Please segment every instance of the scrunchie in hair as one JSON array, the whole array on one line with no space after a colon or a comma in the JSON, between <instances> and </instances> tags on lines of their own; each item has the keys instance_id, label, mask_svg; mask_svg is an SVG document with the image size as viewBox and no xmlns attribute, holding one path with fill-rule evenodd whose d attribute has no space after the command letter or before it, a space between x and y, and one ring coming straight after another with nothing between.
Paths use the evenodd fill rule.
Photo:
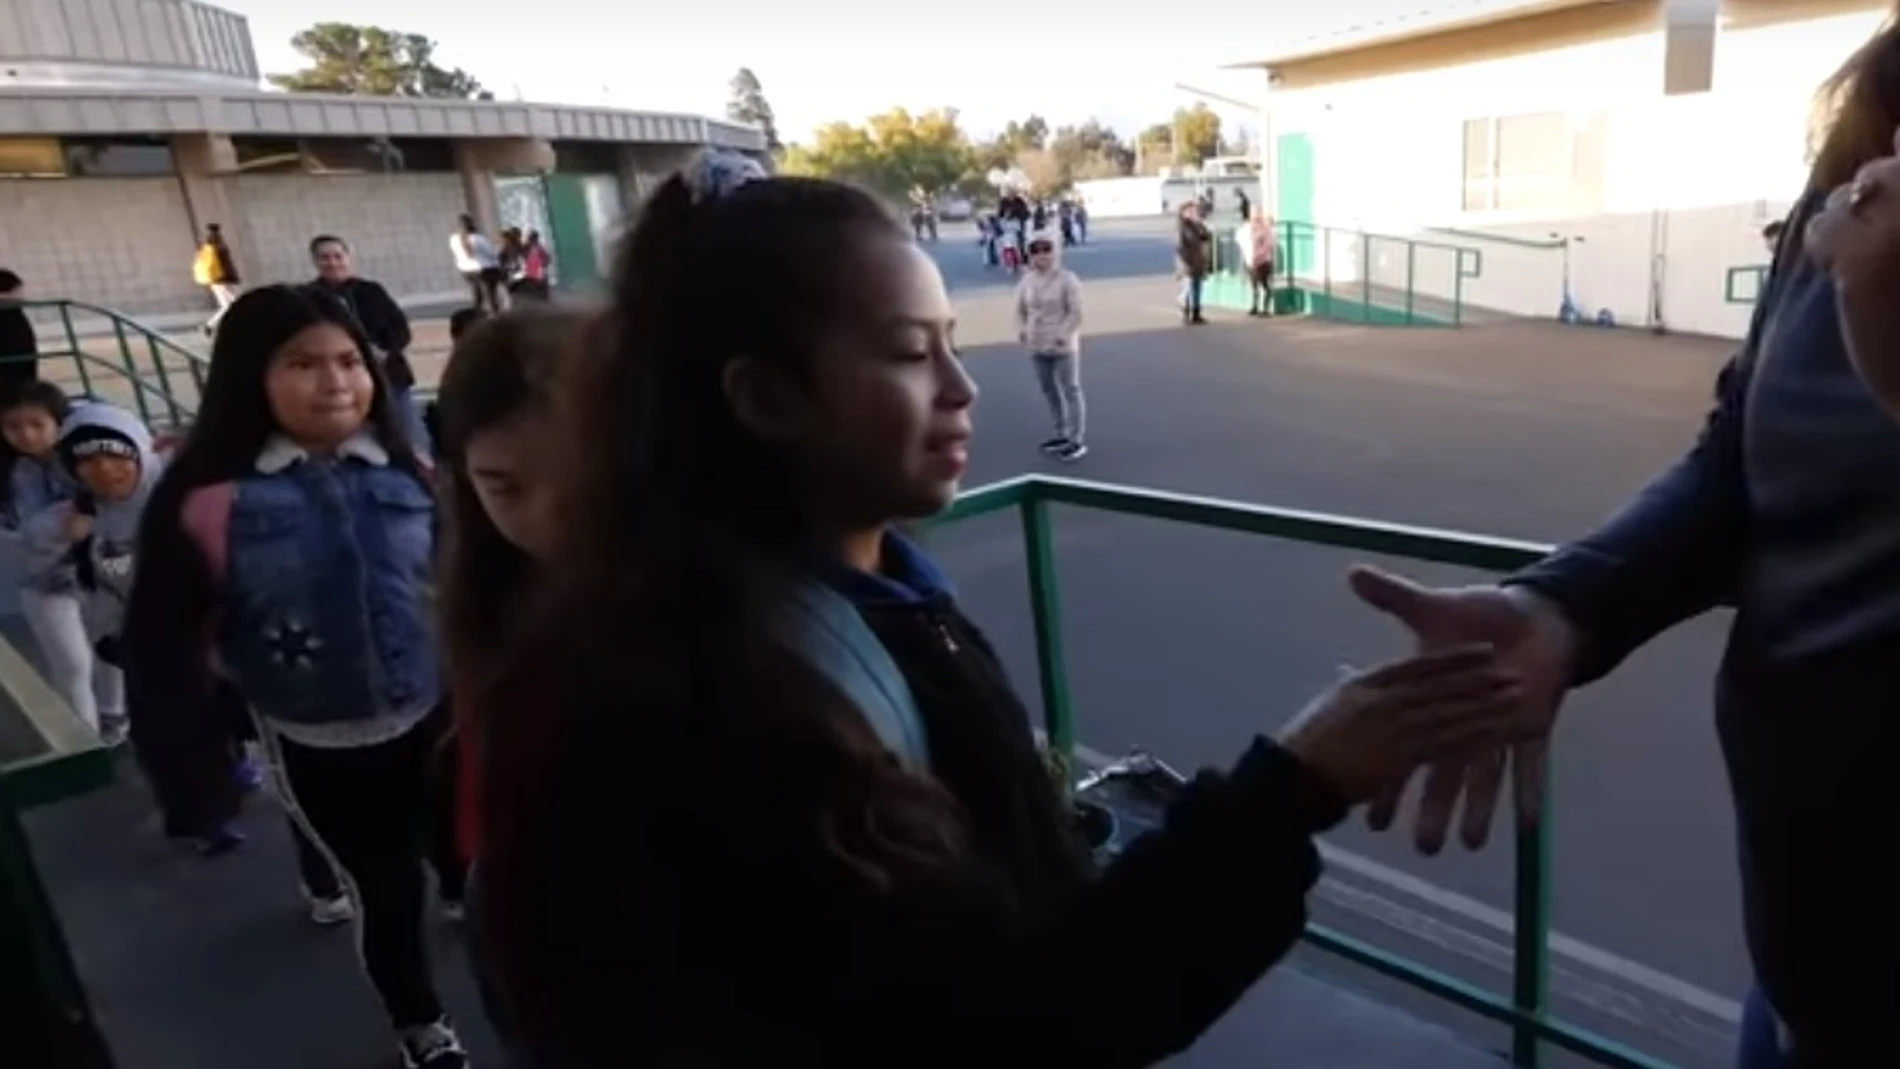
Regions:
<instances>
[{"instance_id":1,"label":"scrunchie in hair","mask_svg":"<svg viewBox=\"0 0 1900 1069\"><path fill-rule=\"evenodd\" d=\"M769 177L757 161L734 151L722 149L709 149L702 153L696 164L685 173L695 204L703 204L726 197L743 185Z\"/></svg>"}]
</instances>

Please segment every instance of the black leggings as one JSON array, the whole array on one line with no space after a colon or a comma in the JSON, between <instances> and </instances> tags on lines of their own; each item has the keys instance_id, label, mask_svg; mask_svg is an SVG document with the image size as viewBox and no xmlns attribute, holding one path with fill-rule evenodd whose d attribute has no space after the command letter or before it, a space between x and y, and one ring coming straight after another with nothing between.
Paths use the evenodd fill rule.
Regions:
<instances>
[{"instance_id":1,"label":"black leggings","mask_svg":"<svg viewBox=\"0 0 1900 1069\"><path fill-rule=\"evenodd\" d=\"M444 1014L435 989L427 945L425 857L453 853L446 847L430 849L439 829L452 824L437 813L448 713L440 708L403 736L374 746L337 749L308 747L280 738L282 765L292 803L307 824L313 841L353 887L363 964L393 1025L400 1029L430 1023ZM462 866L450 862L442 893L458 900L463 891Z\"/></svg>"}]
</instances>

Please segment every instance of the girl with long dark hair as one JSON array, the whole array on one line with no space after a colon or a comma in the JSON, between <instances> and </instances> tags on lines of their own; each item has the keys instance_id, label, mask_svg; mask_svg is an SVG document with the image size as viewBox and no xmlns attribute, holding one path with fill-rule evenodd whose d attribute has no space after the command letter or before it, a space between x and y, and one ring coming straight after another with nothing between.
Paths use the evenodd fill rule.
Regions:
<instances>
[{"instance_id":1,"label":"girl with long dark hair","mask_svg":"<svg viewBox=\"0 0 1900 1069\"><path fill-rule=\"evenodd\" d=\"M355 905L363 963L393 1025L402 1062L408 1069L460 1069L467 1061L435 992L424 932L431 762L446 729L429 597L435 521L430 485L399 424L387 385L350 319L330 303L286 286L251 290L231 306L219 329L198 418L150 502L140 542L141 565L124 638L136 744L165 804L200 822L230 810L229 719L206 713L215 687L214 660L251 706L280 773L287 806L333 863ZM459 885L460 865L437 873ZM444 886L445 897L460 899L460 886Z\"/></svg>"},{"instance_id":2,"label":"girl with long dark hair","mask_svg":"<svg viewBox=\"0 0 1900 1069\"><path fill-rule=\"evenodd\" d=\"M609 336L562 389L575 408L563 539L535 590L539 604L470 710L482 732L481 921L521 1046L538 1069L629 1065L1150 1064L1188 1045L1295 943L1319 863L1311 840L1356 801L1426 757L1506 737L1513 686L1482 647L1440 652L1353 676L1317 699L1278 742L1256 740L1229 775L1203 774L1153 833L1097 877L989 641L960 611L939 568L894 526L945 508L967 463L976 388L959 362L952 309L935 266L875 198L835 182L763 178L742 161L717 155L657 189L617 263ZM724 308L733 263L754 287L743 316Z\"/></svg>"}]
</instances>

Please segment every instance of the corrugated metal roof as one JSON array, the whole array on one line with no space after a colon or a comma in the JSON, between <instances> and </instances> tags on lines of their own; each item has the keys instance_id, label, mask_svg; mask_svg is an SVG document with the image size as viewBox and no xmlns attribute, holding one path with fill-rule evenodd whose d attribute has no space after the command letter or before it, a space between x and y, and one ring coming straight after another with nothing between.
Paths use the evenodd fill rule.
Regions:
<instances>
[{"instance_id":1,"label":"corrugated metal roof","mask_svg":"<svg viewBox=\"0 0 1900 1069\"><path fill-rule=\"evenodd\" d=\"M1450 0L1429 7L1390 14L1269 47L1267 55L1228 64L1235 68L1266 68L1457 29L1506 21L1535 14L1602 3L1641 2L1645 0Z\"/></svg>"}]
</instances>

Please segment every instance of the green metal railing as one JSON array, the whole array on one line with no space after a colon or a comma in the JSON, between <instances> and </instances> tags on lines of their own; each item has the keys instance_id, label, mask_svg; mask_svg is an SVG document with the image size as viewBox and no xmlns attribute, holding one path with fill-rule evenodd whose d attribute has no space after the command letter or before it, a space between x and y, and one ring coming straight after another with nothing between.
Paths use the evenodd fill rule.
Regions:
<instances>
[{"instance_id":1,"label":"green metal railing","mask_svg":"<svg viewBox=\"0 0 1900 1069\"><path fill-rule=\"evenodd\" d=\"M1540 558L1548 548L1529 543L1066 479L1030 475L968 492L936 523L945 524L1012 509L1019 513L1023 533L1046 734L1053 757L1066 771L1073 768L1074 720L1063 645L1051 506L1060 505L1138 516L1251 535L1493 571L1512 571ZM1543 822L1516 834L1513 971L1510 996L1501 996L1327 927L1310 926L1305 937L1312 944L1386 976L1395 978L1512 1029L1511 1064L1528 1069L1540 1067L1546 1042L1616 1069L1670 1069L1668 1064L1550 1016L1548 1006L1550 911L1549 799L1545 799Z\"/></svg>"},{"instance_id":2,"label":"green metal railing","mask_svg":"<svg viewBox=\"0 0 1900 1069\"><path fill-rule=\"evenodd\" d=\"M123 404L137 411L147 426L179 428L191 419L209 364L205 356L176 343L160 331L114 310L83 302L61 299L21 302L23 307L43 324L57 326L52 339L42 339L40 362L70 360L71 376L53 375L43 367L40 377L67 385L76 385L78 393ZM105 328L97 333L78 329L87 318ZM188 398L180 397L180 388L188 381L192 392Z\"/></svg>"},{"instance_id":3,"label":"green metal railing","mask_svg":"<svg viewBox=\"0 0 1900 1069\"><path fill-rule=\"evenodd\" d=\"M1385 326L1457 326L1465 322L1465 284L1483 269L1476 250L1459 246L1288 220L1276 225L1276 311ZM1219 229L1214 233L1215 273L1204 292L1204 302L1224 307L1248 308L1251 296L1244 258L1233 227Z\"/></svg>"}]
</instances>

